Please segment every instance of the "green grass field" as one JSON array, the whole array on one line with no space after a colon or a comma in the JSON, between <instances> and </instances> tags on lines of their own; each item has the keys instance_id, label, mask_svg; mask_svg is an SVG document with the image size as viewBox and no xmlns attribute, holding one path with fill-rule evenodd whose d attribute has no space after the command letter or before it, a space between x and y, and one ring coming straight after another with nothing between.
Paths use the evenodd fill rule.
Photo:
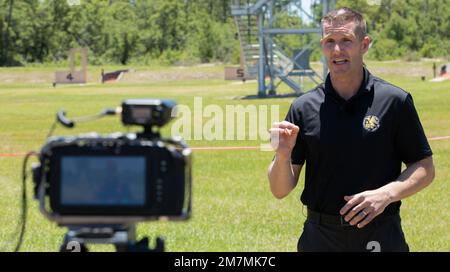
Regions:
<instances>
[{"instance_id":1,"label":"green grass field","mask_svg":"<svg viewBox=\"0 0 450 272\"><path fill-rule=\"evenodd\" d=\"M299 199L303 185L303 175L298 187L285 199L277 200L270 193L267 177L267 167L274 153L256 150L206 151L197 150L193 154L193 178L194 182L192 219L186 222L148 222L138 224L138 237L164 235L168 251L294 251L305 219ZM203 66L191 68L161 68L153 69L141 67L118 83L103 85L95 82L101 67L90 68L90 83L84 86L65 86L51 87L53 68L43 67L0 69L0 154L20 154L32 150L38 150L44 142L57 110L64 108L68 113L69 117L96 113L105 107L117 106L124 98L141 98L146 97L175 99L178 103L193 106L194 97L203 97L203 107L212 104L219 105L223 110L228 105L280 105L280 118L283 118L293 98L256 99L241 100L236 97L256 94L257 84L253 82L242 84L221 80L223 66ZM436 169L436 178L431 186L403 202L402 211L402 221L406 237L412 251L450 251L450 211L449 207L450 177L450 140L430 141L433 150ZM420 74L430 78L432 62L409 63L403 62L369 62L368 67L375 74L411 92L428 137L450 136L450 81L432 83L420 80ZM0 251L10 251L14 248L18 217L20 210L20 174L23 157L0 157ZM28 185L29 206L27 231L21 251L54 251L58 249L65 230L46 220L38 211L37 204L32 198L30 179ZM60 127L54 132L57 136L93 131L104 133L124 130L118 117L109 117L90 123L79 124L75 130L66 130ZM259 140L223 141L192 140L187 142L192 147L245 146L259 146ZM159 75L180 74L180 77L145 78L153 73ZM90 248L95 251L113 250L112 246L96 246ZM163 129L163 134L169 136L170 124ZM204 123L210 119L203 118Z\"/></svg>"}]
</instances>

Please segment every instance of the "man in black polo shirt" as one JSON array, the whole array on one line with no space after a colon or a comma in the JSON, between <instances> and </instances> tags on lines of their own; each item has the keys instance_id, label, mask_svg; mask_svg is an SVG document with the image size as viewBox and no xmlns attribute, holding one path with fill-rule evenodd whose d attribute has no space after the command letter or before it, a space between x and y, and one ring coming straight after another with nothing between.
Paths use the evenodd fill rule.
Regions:
<instances>
[{"instance_id":1,"label":"man in black polo shirt","mask_svg":"<svg viewBox=\"0 0 450 272\"><path fill-rule=\"evenodd\" d=\"M269 167L269 176L271 191L278 198L283 198L295 188L303 165L306 161L305 185L301 200L309 210L298 245L298 251L409 251L401 228L399 212L400 200L419 191L431 183L434 177L432 154L410 94L372 75L363 65L363 55L367 52L370 40L366 33L366 23L361 14L347 8L331 12L322 19L323 35L321 42L323 53L327 60L330 72L324 83L295 100L291 106L285 121L273 125L271 132L276 155ZM401 172L402 161L408 167Z\"/></svg>"}]
</instances>

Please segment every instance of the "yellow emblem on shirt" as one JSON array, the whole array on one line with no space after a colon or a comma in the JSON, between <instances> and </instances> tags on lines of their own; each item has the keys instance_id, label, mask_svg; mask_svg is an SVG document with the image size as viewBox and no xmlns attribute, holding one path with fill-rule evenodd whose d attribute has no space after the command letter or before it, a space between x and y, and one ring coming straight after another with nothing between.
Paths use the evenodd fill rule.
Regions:
<instances>
[{"instance_id":1,"label":"yellow emblem on shirt","mask_svg":"<svg viewBox=\"0 0 450 272\"><path fill-rule=\"evenodd\" d=\"M363 125L364 129L370 132L373 132L377 130L380 126L380 122L378 118L379 117L377 117L373 115L369 115L365 117L363 121Z\"/></svg>"}]
</instances>

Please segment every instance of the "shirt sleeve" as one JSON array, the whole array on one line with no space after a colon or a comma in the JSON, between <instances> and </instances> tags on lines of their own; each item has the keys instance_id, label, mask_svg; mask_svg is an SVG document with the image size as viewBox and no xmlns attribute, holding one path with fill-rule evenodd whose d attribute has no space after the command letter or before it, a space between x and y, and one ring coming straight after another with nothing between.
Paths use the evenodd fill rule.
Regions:
<instances>
[{"instance_id":1,"label":"shirt sleeve","mask_svg":"<svg viewBox=\"0 0 450 272\"><path fill-rule=\"evenodd\" d=\"M293 103L290 108L286 116L285 120L298 126L299 126L300 130L297 136L296 143L293 149L291 156L291 163L294 164L299 165L303 165L305 161L305 153L304 138L302 128L302 118L300 110L295 106L295 103Z\"/></svg>"},{"instance_id":2,"label":"shirt sleeve","mask_svg":"<svg viewBox=\"0 0 450 272\"><path fill-rule=\"evenodd\" d=\"M398 130L396 134L395 143L396 148L402 162L407 163L413 163L432 155L432 151L426 137L411 95L408 94L401 108L401 112L399 114L399 121Z\"/></svg>"}]
</instances>

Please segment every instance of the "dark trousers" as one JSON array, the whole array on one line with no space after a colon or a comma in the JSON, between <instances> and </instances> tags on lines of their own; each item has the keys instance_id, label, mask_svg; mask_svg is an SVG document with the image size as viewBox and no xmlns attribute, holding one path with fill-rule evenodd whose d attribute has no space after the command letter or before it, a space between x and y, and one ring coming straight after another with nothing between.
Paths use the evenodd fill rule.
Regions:
<instances>
[{"instance_id":1,"label":"dark trousers","mask_svg":"<svg viewBox=\"0 0 450 272\"><path fill-rule=\"evenodd\" d=\"M308 218L305 222L303 232L298 242L297 248L299 252L392 252L409 252L409 247L405 240L404 234L401 227L401 220L400 216L397 212L396 214L384 217L377 220L377 218L361 229L350 225L345 226L337 224L329 224L315 221Z\"/></svg>"}]
</instances>

